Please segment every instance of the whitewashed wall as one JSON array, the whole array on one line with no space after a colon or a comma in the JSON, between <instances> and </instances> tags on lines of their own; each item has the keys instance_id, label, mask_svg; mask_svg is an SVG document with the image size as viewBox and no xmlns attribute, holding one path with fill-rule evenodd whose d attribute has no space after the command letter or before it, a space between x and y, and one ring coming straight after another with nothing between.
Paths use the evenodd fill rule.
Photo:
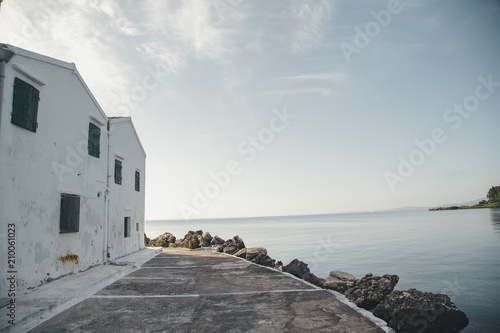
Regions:
<instances>
[{"instance_id":1,"label":"whitewashed wall","mask_svg":"<svg viewBox=\"0 0 500 333\"><path fill-rule=\"evenodd\" d=\"M16 224L16 262L18 294L56 278L100 264L107 260L106 189L108 169L108 150L107 119L73 65L49 58L20 49L13 48L18 54L7 64L0 135L0 205L1 245L6 244L7 224ZM16 76L40 90L40 99L38 107L38 128L36 133L11 124L13 85ZM133 235L137 234L134 221L139 221L143 232L144 224L144 191L135 192L132 176L132 189L123 187L117 191L111 190L108 201L113 203L110 213L111 230L122 228L123 221L118 221L124 215L117 207L129 207L133 213ZM81 195L79 233L59 233L61 193ZM133 167L142 169L141 177L145 177L143 148L133 153L127 150L135 150L140 144L135 136L127 137L129 130L124 126L123 130L116 131L117 142L127 142L121 153L128 159L138 161L142 156L142 163L136 162ZM113 257L118 257L135 251L144 243L134 236L124 241L122 232L121 239L113 239ZM89 155L87 148L89 121L101 128L100 159ZM59 257L67 254L76 254L79 258L78 263L62 263ZM6 249L0 249L0 261L6 263ZM4 291L7 285L4 277L0 276L0 290ZM4 275L6 271L3 266L0 271ZM111 177L114 167L110 165Z\"/></svg>"},{"instance_id":2,"label":"whitewashed wall","mask_svg":"<svg viewBox=\"0 0 500 333\"><path fill-rule=\"evenodd\" d=\"M109 197L110 221L109 245L111 258L115 258L125 254L131 253L145 247L144 242L145 188L145 153L140 143L137 138L131 119L129 117L125 118L110 119L110 152L109 156L110 174L110 193ZM115 159L122 160L122 185L115 184L114 177L114 171ZM130 237L124 237L124 217L131 217L131 232ZM135 191L135 171L140 171L140 192ZM135 227L138 223L139 230Z\"/></svg>"}]
</instances>

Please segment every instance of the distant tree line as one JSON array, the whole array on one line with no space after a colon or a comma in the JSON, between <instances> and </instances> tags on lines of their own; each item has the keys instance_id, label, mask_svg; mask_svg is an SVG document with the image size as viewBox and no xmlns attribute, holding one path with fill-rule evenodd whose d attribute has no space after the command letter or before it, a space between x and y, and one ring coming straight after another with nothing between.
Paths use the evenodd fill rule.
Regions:
<instances>
[{"instance_id":1,"label":"distant tree line","mask_svg":"<svg viewBox=\"0 0 500 333\"><path fill-rule=\"evenodd\" d=\"M500 186L494 186L489 189L486 196L487 196L488 200L482 200L477 204L470 206L456 206L444 207L430 208L429 211L450 210L466 209L475 208L500 208Z\"/></svg>"},{"instance_id":2,"label":"distant tree line","mask_svg":"<svg viewBox=\"0 0 500 333\"><path fill-rule=\"evenodd\" d=\"M492 203L499 202L500 202L500 186L494 186L490 188L487 194L488 202Z\"/></svg>"}]
</instances>

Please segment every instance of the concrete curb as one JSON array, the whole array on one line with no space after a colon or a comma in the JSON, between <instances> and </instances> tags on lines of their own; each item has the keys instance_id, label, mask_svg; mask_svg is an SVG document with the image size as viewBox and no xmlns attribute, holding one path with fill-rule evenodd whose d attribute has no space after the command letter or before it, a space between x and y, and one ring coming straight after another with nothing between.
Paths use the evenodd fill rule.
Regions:
<instances>
[{"instance_id":1,"label":"concrete curb","mask_svg":"<svg viewBox=\"0 0 500 333\"><path fill-rule=\"evenodd\" d=\"M145 248L106 264L98 266L83 272L68 276L42 286L36 290L28 294L22 296L16 299L16 316L15 325L10 325L6 319L1 321L0 326L0 332L25 332L89 297L98 291L126 275L138 269L146 262L153 258L161 252L161 248ZM5 307L0 310L1 317L6 318L7 308Z\"/></svg>"}]
</instances>

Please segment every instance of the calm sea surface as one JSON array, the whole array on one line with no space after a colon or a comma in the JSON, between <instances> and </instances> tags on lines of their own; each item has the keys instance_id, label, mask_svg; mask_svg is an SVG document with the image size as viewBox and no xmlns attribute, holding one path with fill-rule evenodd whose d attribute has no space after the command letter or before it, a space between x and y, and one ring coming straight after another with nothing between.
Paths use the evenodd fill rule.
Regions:
<instances>
[{"instance_id":1,"label":"calm sea surface","mask_svg":"<svg viewBox=\"0 0 500 333\"><path fill-rule=\"evenodd\" d=\"M404 290L411 288L449 295L458 308L465 312L470 320L470 325L462 332L500 332L500 209L476 209L470 210L429 212L425 210L416 210L300 216L174 221L146 221L146 233L151 239L167 231L181 239L188 230L203 230L226 239L238 234L243 239L247 247L265 247L272 258L282 261L285 265L295 258L306 262L313 273L324 278L333 270L342 270L359 277L371 272L376 275L398 274L400 279L395 289Z\"/></svg>"}]
</instances>

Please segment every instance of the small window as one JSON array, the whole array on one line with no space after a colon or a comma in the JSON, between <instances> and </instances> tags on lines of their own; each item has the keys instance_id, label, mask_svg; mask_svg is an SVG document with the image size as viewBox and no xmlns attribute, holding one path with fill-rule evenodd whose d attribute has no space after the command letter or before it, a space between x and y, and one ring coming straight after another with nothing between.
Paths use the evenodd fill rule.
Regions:
<instances>
[{"instance_id":1,"label":"small window","mask_svg":"<svg viewBox=\"0 0 500 333\"><path fill-rule=\"evenodd\" d=\"M122 185L122 163L120 160L116 159L115 160L115 175L114 173L115 183L118 184Z\"/></svg>"},{"instance_id":2,"label":"small window","mask_svg":"<svg viewBox=\"0 0 500 333\"><path fill-rule=\"evenodd\" d=\"M31 85L18 78L15 78L14 86L13 105L13 110L11 116L11 123L34 132L37 130L37 118L39 98L39 91Z\"/></svg>"},{"instance_id":3,"label":"small window","mask_svg":"<svg viewBox=\"0 0 500 333\"><path fill-rule=\"evenodd\" d=\"M100 156L100 128L94 124L90 122L89 124L88 139L88 154L95 157L99 158Z\"/></svg>"},{"instance_id":4,"label":"small window","mask_svg":"<svg viewBox=\"0 0 500 333\"><path fill-rule=\"evenodd\" d=\"M124 220L124 237L130 237L131 231L131 224L130 217L125 217Z\"/></svg>"},{"instance_id":5,"label":"small window","mask_svg":"<svg viewBox=\"0 0 500 333\"><path fill-rule=\"evenodd\" d=\"M79 230L80 201L80 196L67 194L61 194L61 200L60 223L60 233L71 233L80 231Z\"/></svg>"},{"instance_id":6,"label":"small window","mask_svg":"<svg viewBox=\"0 0 500 333\"><path fill-rule=\"evenodd\" d=\"M135 191L139 192L140 190L140 172L136 170L135 173Z\"/></svg>"},{"instance_id":7,"label":"small window","mask_svg":"<svg viewBox=\"0 0 500 333\"><path fill-rule=\"evenodd\" d=\"M136 231L139 231L139 223L136 223Z\"/></svg>"}]
</instances>

